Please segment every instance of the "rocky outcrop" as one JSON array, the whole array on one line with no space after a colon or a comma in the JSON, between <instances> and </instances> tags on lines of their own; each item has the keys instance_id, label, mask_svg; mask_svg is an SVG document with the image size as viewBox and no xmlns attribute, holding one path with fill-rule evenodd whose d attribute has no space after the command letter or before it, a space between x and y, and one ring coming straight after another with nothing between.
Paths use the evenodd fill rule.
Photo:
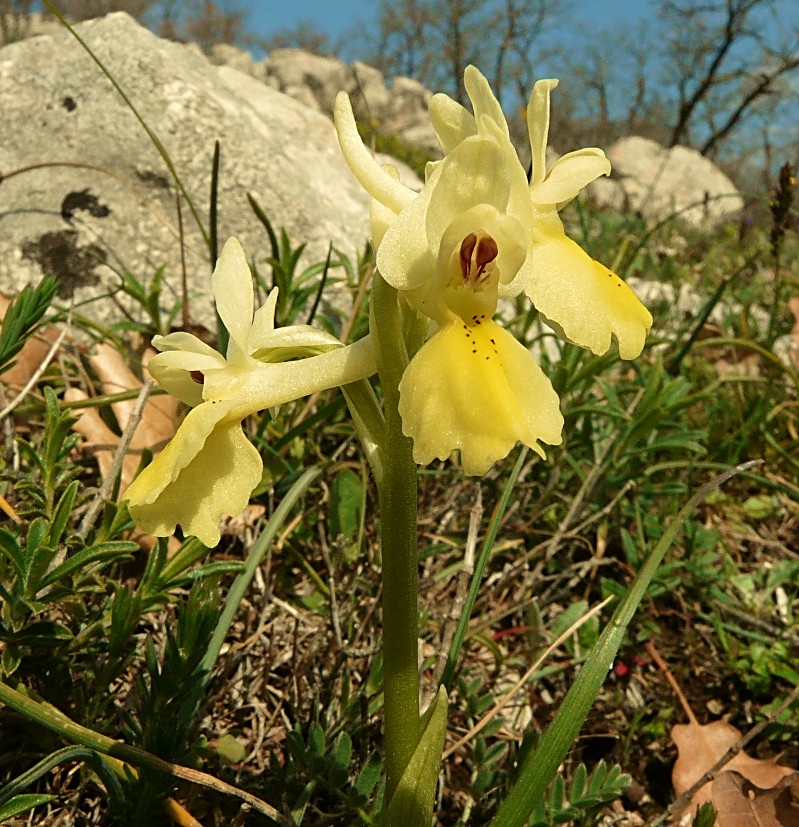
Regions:
<instances>
[{"instance_id":1,"label":"rocky outcrop","mask_svg":"<svg viewBox=\"0 0 799 827\"><path fill-rule=\"evenodd\" d=\"M588 191L598 204L637 211L649 219L660 220L674 213L685 224L696 227L712 225L735 216L743 207L743 200L730 179L709 160L696 151L682 146L666 149L650 139L635 136L620 139L606 152L614 168L611 177L594 182Z\"/></svg>"},{"instance_id":2,"label":"rocky outcrop","mask_svg":"<svg viewBox=\"0 0 799 827\"><path fill-rule=\"evenodd\" d=\"M388 88L381 71L358 61L350 65L335 59L314 54L301 49L276 49L260 62L252 65L250 74L279 91L294 98L309 107L331 116L336 96L341 89L347 91L351 98L356 117L382 132L398 136L409 143L422 147L432 154L441 156L440 146L429 119L427 105L432 93L417 81L403 77L396 77ZM245 59L241 50L228 53L238 67Z\"/></svg>"},{"instance_id":3,"label":"rocky outcrop","mask_svg":"<svg viewBox=\"0 0 799 827\"><path fill-rule=\"evenodd\" d=\"M181 238L176 211L177 190L171 174L146 132L72 35L61 32L8 45L0 51L0 172L7 177L0 184L0 291L13 292L47 272L58 276L60 297L82 300L100 293L118 292L124 271L145 282L164 266L163 301L168 308L180 298ZM168 153L207 231L211 164L215 141L221 146L218 210L220 242L235 233L263 270L270 251L267 235L246 201L251 192L277 228L283 226L296 243L308 242L306 261L323 259L330 241L350 257L361 251L368 236L368 199L344 163L329 119L238 70L212 65L198 50L157 38L125 14L119 13L78 25L78 31L125 90ZM209 252L185 199L181 194L183 237L194 321L214 324L209 293ZM82 306L81 313L104 316L98 305ZM106 317L119 319L119 309L107 311ZM39 165L36 169L18 174L13 171Z\"/></svg>"}]
</instances>

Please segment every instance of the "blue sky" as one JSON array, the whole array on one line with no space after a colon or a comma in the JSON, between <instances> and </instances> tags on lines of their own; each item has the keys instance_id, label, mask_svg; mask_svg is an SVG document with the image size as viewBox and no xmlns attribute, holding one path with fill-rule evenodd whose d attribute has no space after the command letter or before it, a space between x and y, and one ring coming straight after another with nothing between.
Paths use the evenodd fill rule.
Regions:
<instances>
[{"instance_id":1,"label":"blue sky","mask_svg":"<svg viewBox=\"0 0 799 827\"><path fill-rule=\"evenodd\" d=\"M249 0L248 26L256 35L267 36L281 29L293 27L303 21L313 23L328 34L333 41L359 24L375 27L380 3L375 0L296 0L288 2L284 0ZM615 25L639 22L654 14L657 4L651 0L606 0L599 2L595 0L571 0L572 13L560 28L561 39L566 28L593 30L611 29Z\"/></svg>"},{"instance_id":2,"label":"blue sky","mask_svg":"<svg viewBox=\"0 0 799 827\"><path fill-rule=\"evenodd\" d=\"M363 22L367 24L376 22L379 3L374 0L297 0L290 2L283 0L252 0L249 6L251 26L260 33L267 34L282 28L290 27L302 21L310 21L334 37L351 28L354 23ZM580 23L599 23L600 28L624 21L643 19L654 11L656 4L645 0L606 0L602 3L589 0L579 0L574 4L574 20Z\"/></svg>"}]
</instances>

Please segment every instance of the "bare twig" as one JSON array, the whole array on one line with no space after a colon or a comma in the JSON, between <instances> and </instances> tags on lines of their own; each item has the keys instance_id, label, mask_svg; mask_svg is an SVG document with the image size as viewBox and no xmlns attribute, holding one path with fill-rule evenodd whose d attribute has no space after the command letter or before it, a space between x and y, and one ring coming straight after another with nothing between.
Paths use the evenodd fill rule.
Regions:
<instances>
[{"instance_id":1,"label":"bare twig","mask_svg":"<svg viewBox=\"0 0 799 827\"><path fill-rule=\"evenodd\" d=\"M119 474L131 441L140 421L147 401L155 381L148 376L143 383L135 404L122 434L109 471L88 508L81 523L78 534L84 540L106 502L110 498L116 478Z\"/></svg>"},{"instance_id":2,"label":"bare twig","mask_svg":"<svg viewBox=\"0 0 799 827\"><path fill-rule=\"evenodd\" d=\"M572 635L587 621L608 605L614 598L608 597L579 618L554 641L537 659L517 682L473 728L463 736L451 747L444 752L442 758L445 759L480 732L510 701L540 667L545 660L566 640Z\"/></svg>"},{"instance_id":3,"label":"bare twig","mask_svg":"<svg viewBox=\"0 0 799 827\"><path fill-rule=\"evenodd\" d=\"M456 591L450 610L443 623L441 636L440 653L433 671L433 675L429 685L433 694L436 692L446 665L447 658L464 603L470 580L474 572L474 565L479 529L483 517L482 491L479 480L475 484L475 494L470 512L469 525L462 566L457 576Z\"/></svg>"}]
</instances>

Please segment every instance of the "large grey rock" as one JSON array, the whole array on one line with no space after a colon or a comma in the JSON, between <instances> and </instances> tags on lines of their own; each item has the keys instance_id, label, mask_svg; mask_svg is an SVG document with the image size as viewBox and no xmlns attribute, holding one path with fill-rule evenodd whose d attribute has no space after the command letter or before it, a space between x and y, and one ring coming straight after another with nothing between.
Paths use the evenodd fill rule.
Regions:
<instances>
[{"instance_id":1,"label":"large grey rock","mask_svg":"<svg viewBox=\"0 0 799 827\"><path fill-rule=\"evenodd\" d=\"M260 71L262 79L285 94L299 99L306 105L313 105L310 101L315 101L315 108L327 114L332 113L336 95L343 89L348 89L351 81L351 70L347 65L335 59L322 56L300 49L283 49L273 50L261 63Z\"/></svg>"},{"instance_id":2,"label":"large grey rock","mask_svg":"<svg viewBox=\"0 0 799 827\"><path fill-rule=\"evenodd\" d=\"M9 45L0 51L0 172L6 174L28 165L58 164L6 178L0 185L0 290L15 290L48 271L58 276L60 296L79 300L118 288L122 271L128 271L143 282L164 265L164 302L171 306L180 295L181 269L175 186L166 165L129 109L74 38L66 32ZM119 13L78 25L78 31L121 84L166 149L207 227L211 164L215 140L222 144L218 208L220 243L234 233L265 272L264 259L271 253L267 236L247 204L246 193L254 194L276 228L284 226L295 243L308 242L307 262L324 258L329 241L353 257L368 237L368 199L343 162L330 120L230 67L214 67L196 50L157 38L126 15ZM191 303L193 320L211 324L213 318L208 289L210 267L207 247L184 200L182 206L186 264L190 289L202 295ZM119 309L104 313L93 306L80 312L119 319Z\"/></svg>"},{"instance_id":3,"label":"large grey rock","mask_svg":"<svg viewBox=\"0 0 799 827\"><path fill-rule=\"evenodd\" d=\"M215 65L228 67L250 75L254 74L254 61L251 53L248 51L227 43L218 43L211 48L209 59Z\"/></svg>"},{"instance_id":4,"label":"large grey rock","mask_svg":"<svg viewBox=\"0 0 799 827\"><path fill-rule=\"evenodd\" d=\"M731 180L709 160L696 151L682 146L666 149L650 139L635 136L620 139L607 152L613 167L611 179L602 179L592 184L589 191L594 199L601 204L632 209L641 213L644 217L659 220L673 213L679 213L679 219L690 226L712 225L732 217L743 208L743 200Z\"/></svg>"},{"instance_id":5,"label":"large grey rock","mask_svg":"<svg viewBox=\"0 0 799 827\"><path fill-rule=\"evenodd\" d=\"M430 121L428 110L428 104L432 94L424 85L417 81L406 77L396 77L392 83L385 118L386 130L398 135L407 141L422 147L434 153L440 154L440 144Z\"/></svg>"}]
</instances>

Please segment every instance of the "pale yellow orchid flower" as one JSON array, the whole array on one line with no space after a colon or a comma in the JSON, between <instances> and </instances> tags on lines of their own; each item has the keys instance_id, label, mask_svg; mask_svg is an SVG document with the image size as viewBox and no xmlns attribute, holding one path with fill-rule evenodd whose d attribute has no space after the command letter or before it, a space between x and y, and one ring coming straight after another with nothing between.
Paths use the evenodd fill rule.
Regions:
<instances>
[{"instance_id":1,"label":"pale yellow orchid flower","mask_svg":"<svg viewBox=\"0 0 799 827\"><path fill-rule=\"evenodd\" d=\"M528 129L532 154L532 172L530 184L530 198L534 207L533 238L534 251L533 276L524 290L541 314L567 339L598 354L606 352L611 344L611 336L617 340L620 357L632 360L640 354L653 321L651 315L632 291L616 274L592 258L575 242L566 236L558 211L586 186L601 175L608 175L612 167L601 149L590 148L567 153L546 169L546 152L550 112L550 92L557 86L558 80L542 80L535 84L527 110Z\"/></svg>"},{"instance_id":2,"label":"pale yellow orchid flower","mask_svg":"<svg viewBox=\"0 0 799 827\"><path fill-rule=\"evenodd\" d=\"M603 354L610 348L612 337L617 340L620 357L626 359L637 358L653 321L651 315L631 290L616 274L592 258L575 242L567 237L558 211L577 196L589 183L611 171L610 163L600 148L586 148L567 153L547 169L546 154L550 115L550 95L558 80L539 80L534 86L527 109L527 120L532 160L532 174L527 192L533 218L527 226L533 255L525 275L524 291L545 319L569 341L589 349L596 354ZM486 80L474 66L466 69L466 86L475 108L475 116L445 95L435 95L430 102L431 120L446 153L450 153L465 140L486 130L485 121L491 120L495 134L509 134L504 115ZM508 139L504 148L509 158L515 157L515 151Z\"/></svg>"},{"instance_id":3,"label":"pale yellow orchid flower","mask_svg":"<svg viewBox=\"0 0 799 827\"><path fill-rule=\"evenodd\" d=\"M205 545L215 546L220 540L219 523L222 517L242 512L262 476L263 464L258 450L248 441L241 423L249 415L316 392L362 379L376 370L370 344L366 339L344 348L333 336L305 325L275 329L273 316L278 293L274 289L264 305L254 312L252 277L244 252L236 238L227 241L211 279L218 312L230 335L225 357L191 334L180 332L154 337L153 344L162 352L151 359L147 369L162 387L193 407L168 445L127 489L125 495L131 515L142 529L157 536L169 536L179 523L185 533L197 536Z\"/></svg>"},{"instance_id":4,"label":"pale yellow orchid flower","mask_svg":"<svg viewBox=\"0 0 799 827\"><path fill-rule=\"evenodd\" d=\"M457 448L467 474L482 474L520 441L544 455L539 443L560 444L563 421L556 393L529 351L493 320L499 297L517 295L532 275L530 250L533 209L528 196L527 178L514 152L510 154L506 124L494 118L493 98L481 94L466 76L475 109L474 132L453 143L442 162L431 165L425 187L417 196L373 160L358 136L348 97L342 94L337 100L335 120L344 155L356 176L372 196L372 224L379 272L415 308L436 322L437 329L410 362L401 380L399 409L405 434L413 439L415 461L421 464L448 457Z\"/></svg>"},{"instance_id":5,"label":"pale yellow orchid flower","mask_svg":"<svg viewBox=\"0 0 799 827\"><path fill-rule=\"evenodd\" d=\"M404 432L414 440L414 457L419 464L446 457L457 448L466 473L482 474L519 440L543 454L539 441L559 445L563 422L556 393L528 351L492 320L498 298L527 293L548 321L568 339L597 353L605 353L615 335L623 359L638 355L653 320L622 280L594 261L566 236L556 210L592 180L611 169L601 149L586 149L565 156L547 172L542 172L548 126L550 80L536 84L528 111L535 174L529 183L511 141L503 111L482 74L471 65L465 72L465 86L475 114L443 94L433 96L430 103L431 120L445 152L445 159L428 165L425 187L418 195L402 185L390 169L382 168L364 147L358 135L349 100L342 92L336 101L335 120L342 151L353 172L372 197L372 231L379 272L411 305L437 322L437 330L411 361L400 384L400 408Z\"/></svg>"}]
</instances>

